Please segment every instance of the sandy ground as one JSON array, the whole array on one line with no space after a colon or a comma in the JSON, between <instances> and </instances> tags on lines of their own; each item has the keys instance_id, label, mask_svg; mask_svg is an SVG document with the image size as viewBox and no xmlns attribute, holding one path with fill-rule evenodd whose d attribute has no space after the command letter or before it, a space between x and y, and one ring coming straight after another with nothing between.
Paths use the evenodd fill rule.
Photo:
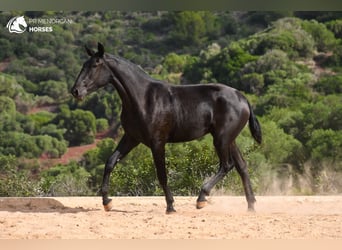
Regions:
<instances>
[{"instance_id":1,"label":"sandy ground","mask_svg":"<svg viewBox=\"0 0 342 250\"><path fill-rule=\"evenodd\" d=\"M0 198L0 239L158 239L342 239L342 196L269 196L257 197L256 213L247 212L247 205L244 197L220 196L212 196L209 205L199 211L195 207L196 197L175 197L175 206L177 213L170 215L165 215L165 204L164 197L113 197L113 210L107 213L103 210L100 197L72 197L50 198Z\"/></svg>"}]
</instances>

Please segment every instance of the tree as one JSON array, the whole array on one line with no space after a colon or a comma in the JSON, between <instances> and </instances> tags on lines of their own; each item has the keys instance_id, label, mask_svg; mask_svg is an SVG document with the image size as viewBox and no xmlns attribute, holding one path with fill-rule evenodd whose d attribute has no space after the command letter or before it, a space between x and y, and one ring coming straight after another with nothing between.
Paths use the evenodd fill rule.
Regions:
<instances>
[{"instance_id":1,"label":"tree","mask_svg":"<svg viewBox=\"0 0 342 250\"><path fill-rule=\"evenodd\" d=\"M59 128L67 129L66 130L64 137L70 144L72 146L92 143L94 141L96 132L96 119L94 115L90 111L86 111L78 109L71 111L67 107L62 107L61 112L56 116L55 121Z\"/></svg>"},{"instance_id":2,"label":"tree","mask_svg":"<svg viewBox=\"0 0 342 250\"><path fill-rule=\"evenodd\" d=\"M338 75L327 75L320 77L316 83L315 82L314 88L315 90L327 95L337 93L335 94L342 93L342 75L340 74Z\"/></svg>"},{"instance_id":3,"label":"tree","mask_svg":"<svg viewBox=\"0 0 342 250\"><path fill-rule=\"evenodd\" d=\"M342 20L340 19L336 20L334 20L327 23L326 24L328 29L332 31L335 35L336 38L338 39L342 38Z\"/></svg>"},{"instance_id":4,"label":"tree","mask_svg":"<svg viewBox=\"0 0 342 250\"><path fill-rule=\"evenodd\" d=\"M231 43L230 46L221 50L220 49L216 49L208 53L206 51L202 51L200 58L189 61L189 64L185 68L183 75L184 78L192 83L205 82L220 82L239 89L243 89L239 80L240 72L245 65L257 59L257 57L252 55L248 52L242 48L242 46L238 43ZM208 46L207 51L212 50L213 46Z\"/></svg>"},{"instance_id":5,"label":"tree","mask_svg":"<svg viewBox=\"0 0 342 250\"><path fill-rule=\"evenodd\" d=\"M11 116L15 116L16 110L15 102L10 98L5 96L0 96L0 107L1 113L6 113L10 115Z\"/></svg>"},{"instance_id":6,"label":"tree","mask_svg":"<svg viewBox=\"0 0 342 250\"><path fill-rule=\"evenodd\" d=\"M334 131L330 129L325 130L323 129L314 130L307 144L311 152L311 156L314 161L321 161L325 159L330 159L336 162L340 162L342 159L342 130Z\"/></svg>"},{"instance_id":7,"label":"tree","mask_svg":"<svg viewBox=\"0 0 342 250\"><path fill-rule=\"evenodd\" d=\"M203 11L183 11L181 12L172 12L170 15L174 26L170 34L171 40L180 44L187 46L189 45L193 45L197 46L203 43L204 40L207 39L207 36L213 36L217 35L220 30L219 23L216 18L216 16L209 12Z\"/></svg>"},{"instance_id":8,"label":"tree","mask_svg":"<svg viewBox=\"0 0 342 250\"><path fill-rule=\"evenodd\" d=\"M279 164L289 163L290 164L301 165L303 158L303 147L301 143L296 139L292 136L285 133L283 129L279 128L276 123L263 119L261 122L263 126L264 136L262 147L262 151L269 163L274 165Z\"/></svg>"},{"instance_id":9,"label":"tree","mask_svg":"<svg viewBox=\"0 0 342 250\"><path fill-rule=\"evenodd\" d=\"M175 25L171 33L170 34L173 40L185 45L189 45L191 44L198 45L201 43L201 39L205 34L205 25L204 21L201 16L198 12L186 11L181 12L177 12L173 14L173 17Z\"/></svg>"},{"instance_id":10,"label":"tree","mask_svg":"<svg viewBox=\"0 0 342 250\"><path fill-rule=\"evenodd\" d=\"M306 57L310 57L314 51L314 47L315 43L313 39L306 31L302 29L300 20L296 18L285 18L277 20L266 32L261 32L252 37L257 40L255 47L253 50L255 54L260 55L265 54L269 50L274 49L278 49L283 51L287 53L290 58Z\"/></svg>"},{"instance_id":11,"label":"tree","mask_svg":"<svg viewBox=\"0 0 342 250\"><path fill-rule=\"evenodd\" d=\"M2 73L0 73L0 96L6 96L10 98L14 98L17 94L23 92L23 90L21 86L18 83L15 77L14 76Z\"/></svg>"},{"instance_id":12,"label":"tree","mask_svg":"<svg viewBox=\"0 0 342 250\"><path fill-rule=\"evenodd\" d=\"M167 71L168 72L172 73L170 72L177 73L182 72L185 66L187 58L187 56L183 56L177 55L178 54L172 52L165 56L163 63L163 65Z\"/></svg>"},{"instance_id":13,"label":"tree","mask_svg":"<svg viewBox=\"0 0 342 250\"><path fill-rule=\"evenodd\" d=\"M61 101L65 99L69 96L68 87L66 83L67 82L61 81L47 80L49 81L43 81L39 83L39 94L42 95L46 95L51 97L56 101Z\"/></svg>"},{"instance_id":14,"label":"tree","mask_svg":"<svg viewBox=\"0 0 342 250\"><path fill-rule=\"evenodd\" d=\"M266 28L270 25L275 21L282 18L287 17L293 16L293 13L289 11L251 11L246 14L247 20L247 22L251 25L261 25Z\"/></svg>"},{"instance_id":15,"label":"tree","mask_svg":"<svg viewBox=\"0 0 342 250\"><path fill-rule=\"evenodd\" d=\"M328 29L325 24L317 22L316 20L312 20L308 21L303 21L302 24L303 29L314 38L315 43L318 51L328 52L334 46L336 42L335 37L333 32L329 30Z\"/></svg>"}]
</instances>

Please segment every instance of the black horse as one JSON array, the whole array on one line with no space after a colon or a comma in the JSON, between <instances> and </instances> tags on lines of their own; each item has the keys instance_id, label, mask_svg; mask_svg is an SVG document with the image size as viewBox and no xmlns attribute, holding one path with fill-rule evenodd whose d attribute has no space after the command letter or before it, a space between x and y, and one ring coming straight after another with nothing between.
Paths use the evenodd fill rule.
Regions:
<instances>
[{"instance_id":1,"label":"black horse","mask_svg":"<svg viewBox=\"0 0 342 250\"><path fill-rule=\"evenodd\" d=\"M205 206L207 202L206 197L217 182L221 180L234 166L241 177L248 205L248 210L254 211L255 197L252 190L246 164L235 142L236 138L249 120L249 127L252 135L257 142L261 144L262 138L260 125L253 112L249 103L245 97L235 89L221 84L204 84L179 86L166 83L152 78L148 75L138 66L122 58L105 53L103 45L99 43L97 53L86 47L86 51L90 57L84 64L71 91L73 96L78 99L82 99L88 94L110 83L114 85L122 101L121 123L124 130L124 134L116 149L106 162L101 190L105 210L109 211L112 207L111 200L108 196L110 174L117 163L135 147L141 142L151 149L159 182L164 192L167 204L166 213L176 212L173 206L174 199L167 183L167 176L165 166L165 144L171 142L183 142L193 140L209 133L213 136L213 141L220 163L218 172L207 182L202 185L197 201L197 209Z\"/></svg>"}]
</instances>

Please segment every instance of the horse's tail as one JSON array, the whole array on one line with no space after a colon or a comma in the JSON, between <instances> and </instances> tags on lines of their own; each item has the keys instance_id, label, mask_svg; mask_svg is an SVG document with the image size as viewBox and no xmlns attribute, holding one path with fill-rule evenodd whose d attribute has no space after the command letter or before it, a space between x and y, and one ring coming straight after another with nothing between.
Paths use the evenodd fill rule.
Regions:
<instances>
[{"instance_id":1,"label":"horse's tail","mask_svg":"<svg viewBox=\"0 0 342 250\"><path fill-rule=\"evenodd\" d=\"M262 133L260 124L255 115L251 106L249 102L247 101L250 111L249 124L249 128L254 139L260 144L261 144L262 140Z\"/></svg>"}]
</instances>

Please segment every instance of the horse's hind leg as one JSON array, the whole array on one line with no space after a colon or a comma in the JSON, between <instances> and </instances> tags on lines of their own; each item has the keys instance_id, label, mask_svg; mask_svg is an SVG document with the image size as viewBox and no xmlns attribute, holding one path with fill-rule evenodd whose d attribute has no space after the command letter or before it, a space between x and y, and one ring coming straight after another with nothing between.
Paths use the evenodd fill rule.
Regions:
<instances>
[{"instance_id":1,"label":"horse's hind leg","mask_svg":"<svg viewBox=\"0 0 342 250\"><path fill-rule=\"evenodd\" d=\"M226 141L222 140L222 137L218 138L214 138L214 145L218 155L220 162L220 164L218 172L208 181L204 183L202 187L199 195L197 201L196 207L199 209L204 207L207 203L206 196L210 194L211 189L221 180L226 176L226 175L234 166L232 159L229 152L229 143L226 139Z\"/></svg>"},{"instance_id":2,"label":"horse's hind leg","mask_svg":"<svg viewBox=\"0 0 342 250\"><path fill-rule=\"evenodd\" d=\"M176 211L173 206L174 200L173 196L167 184L167 175L165 165L165 144L156 143L156 144L151 147L153 157L156 169L158 179L161 186L164 192L167 205L166 212L167 214L171 214L175 212L177 212Z\"/></svg>"},{"instance_id":3,"label":"horse's hind leg","mask_svg":"<svg viewBox=\"0 0 342 250\"><path fill-rule=\"evenodd\" d=\"M246 162L244 160L239 149L235 143L234 141L231 145L230 149L235 166L242 180L243 185L248 205L248 211L254 211L254 204L256 201L251 185Z\"/></svg>"}]
</instances>

